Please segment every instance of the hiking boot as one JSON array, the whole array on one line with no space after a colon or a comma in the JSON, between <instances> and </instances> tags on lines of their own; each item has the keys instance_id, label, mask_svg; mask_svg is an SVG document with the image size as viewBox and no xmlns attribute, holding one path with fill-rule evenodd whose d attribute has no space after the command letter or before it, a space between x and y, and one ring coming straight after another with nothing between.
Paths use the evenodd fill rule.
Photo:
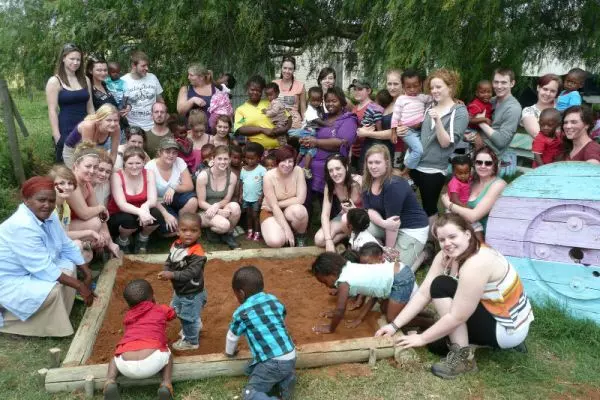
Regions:
<instances>
[{"instance_id":1,"label":"hiking boot","mask_svg":"<svg viewBox=\"0 0 600 400\"><path fill-rule=\"evenodd\" d=\"M463 374L471 372L477 372L478 370L474 355L474 348L470 346L462 347L456 344L452 344L446 357L446 358L437 363L433 364L432 369L433 374L444 379L454 379Z\"/></svg>"},{"instance_id":2,"label":"hiking boot","mask_svg":"<svg viewBox=\"0 0 600 400\"><path fill-rule=\"evenodd\" d=\"M528 350L526 345L524 341L518 345L514 347L513 346L513 350L524 354L528 353Z\"/></svg>"},{"instance_id":3,"label":"hiking boot","mask_svg":"<svg viewBox=\"0 0 600 400\"><path fill-rule=\"evenodd\" d=\"M192 344L187 341L183 339L181 339L171 345L174 350L180 351L184 351L195 350L199 348L199 344Z\"/></svg>"},{"instance_id":4,"label":"hiking boot","mask_svg":"<svg viewBox=\"0 0 600 400\"><path fill-rule=\"evenodd\" d=\"M130 241L128 236L124 241L120 236L118 236L116 242L116 243L124 254L129 254L131 253L130 248Z\"/></svg>"},{"instance_id":5,"label":"hiking boot","mask_svg":"<svg viewBox=\"0 0 600 400\"><path fill-rule=\"evenodd\" d=\"M221 241L228 246L231 250L238 248L239 246L234 237L232 233L227 233L222 235L221 236Z\"/></svg>"},{"instance_id":6,"label":"hiking boot","mask_svg":"<svg viewBox=\"0 0 600 400\"><path fill-rule=\"evenodd\" d=\"M296 243L296 247L306 247L306 239L307 241L306 234L304 233L302 234L296 234L296 238L295 239Z\"/></svg>"},{"instance_id":7,"label":"hiking boot","mask_svg":"<svg viewBox=\"0 0 600 400\"><path fill-rule=\"evenodd\" d=\"M148 235L144 238L141 234L138 234L134 247L134 254L146 254L147 252L147 246L149 239Z\"/></svg>"}]
</instances>

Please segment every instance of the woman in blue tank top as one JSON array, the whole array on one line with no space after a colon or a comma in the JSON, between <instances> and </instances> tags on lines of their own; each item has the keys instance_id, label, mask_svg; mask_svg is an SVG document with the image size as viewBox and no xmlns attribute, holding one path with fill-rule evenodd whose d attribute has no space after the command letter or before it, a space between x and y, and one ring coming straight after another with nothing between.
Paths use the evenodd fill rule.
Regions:
<instances>
[{"instance_id":1,"label":"woman in blue tank top","mask_svg":"<svg viewBox=\"0 0 600 400\"><path fill-rule=\"evenodd\" d=\"M62 162L62 157L64 141L68 135L86 115L94 112L93 104L90 96L91 88L90 81L85 77L84 70L81 65L82 52L76 45L68 43L60 51L54 75L47 82L46 90L49 118L56 150L55 157L57 162Z\"/></svg>"},{"instance_id":2,"label":"woman in blue tank top","mask_svg":"<svg viewBox=\"0 0 600 400\"><path fill-rule=\"evenodd\" d=\"M210 116L209 109L212 97L217 90L213 82L212 71L199 64L192 64L188 69L188 79L191 85L182 86L179 91L177 103L177 110L180 115L188 115L192 109L200 109L206 113L208 122Z\"/></svg>"}]
</instances>

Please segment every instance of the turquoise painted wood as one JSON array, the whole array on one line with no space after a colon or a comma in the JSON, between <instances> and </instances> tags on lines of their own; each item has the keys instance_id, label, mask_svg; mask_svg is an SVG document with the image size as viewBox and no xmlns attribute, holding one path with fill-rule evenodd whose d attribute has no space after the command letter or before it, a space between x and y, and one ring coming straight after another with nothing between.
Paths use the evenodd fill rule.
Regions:
<instances>
[{"instance_id":1,"label":"turquoise painted wood","mask_svg":"<svg viewBox=\"0 0 600 400\"><path fill-rule=\"evenodd\" d=\"M490 213L486 235L486 242L506 256L519 272L527 292L532 299L542 302L549 299L564 305L569 313L577 317L588 318L600 323L600 166L584 163L554 163L531 171L513 181L505 190Z\"/></svg>"}]
</instances>

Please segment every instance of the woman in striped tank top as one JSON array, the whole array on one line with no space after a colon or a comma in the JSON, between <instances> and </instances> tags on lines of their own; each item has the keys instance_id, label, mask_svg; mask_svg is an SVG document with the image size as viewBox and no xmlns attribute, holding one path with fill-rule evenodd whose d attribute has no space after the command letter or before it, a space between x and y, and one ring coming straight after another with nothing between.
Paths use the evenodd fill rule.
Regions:
<instances>
[{"instance_id":1,"label":"woman in striped tank top","mask_svg":"<svg viewBox=\"0 0 600 400\"><path fill-rule=\"evenodd\" d=\"M516 270L503 256L491 248L479 244L470 223L457 214L446 214L438 218L433 228L433 232L442 250L437 254L427 275L417 292L394 321L378 330L375 336L392 335L416 316L429 302L433 302L440 318L434 325L420 334L404 336L398 339L397 344L404 348L423 346L446 338L450 350L445 359L432 366L432 372L437 376L451 380L464 373L477 371L473 345L505 349L514 348L525 352L524 341L528 333L529 327L534 318L531 306Z\"/></svg>"}]
</instances>

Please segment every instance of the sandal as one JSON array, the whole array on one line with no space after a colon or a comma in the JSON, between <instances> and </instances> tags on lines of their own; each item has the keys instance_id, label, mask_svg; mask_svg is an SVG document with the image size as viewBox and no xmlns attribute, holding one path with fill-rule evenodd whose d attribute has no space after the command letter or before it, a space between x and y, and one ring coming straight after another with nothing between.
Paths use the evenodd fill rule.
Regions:
<instances>
[{"instance_id":1,"label":"sandal","mask_svg":"<svg viewBox=\"0 0 600 400\"><path fill-rule=\"evenodd\" d=\"M171 384L165 385L166 384L161 384L157 392L158 398L158 400L172 400L173 398L173 388Z\"/></svg>"}]
</instances>

